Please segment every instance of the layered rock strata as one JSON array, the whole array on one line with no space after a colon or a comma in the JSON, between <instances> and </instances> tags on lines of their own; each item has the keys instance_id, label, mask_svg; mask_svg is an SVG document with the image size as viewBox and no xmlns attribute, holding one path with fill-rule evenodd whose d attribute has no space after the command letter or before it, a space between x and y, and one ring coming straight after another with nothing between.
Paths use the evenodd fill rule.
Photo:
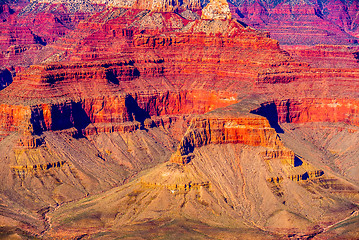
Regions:
<instances>
[{"instance_id":1,"label":"layered rock strata","mask_svg":"<svg viewBox=\"0 0 359 240\"><path fill-rule=\"evenodd\" d=\"M295 123L318 122L343 122L352 125L358 125L358 111L357 100L351 99L342 99L334 98L336 99L320 98L300 98L298 99L277 100L272 102L263 103L261 107L256 110L253 110L254 113L258 113L273 119L273 124L276 120L280 123Z\"/></svg>"},{"instance_id":2,"label":"layered rock strata","mask_svg":"<svg viewBox=\"0 0 359 240\"><path fill-rule=\"evenodd\" d=\"M176 153L172 156L171 161L185 164L189 162L191 158L190 154L194 152L194 148L212 144L227 144L229 143L250 145L253 146L262 146L276 148L282 145L281 144L274 129L270 127L267 119L256 116L249 116L251 115L237 118L196 118L192 119L191 124L180 143Z\"/></svg>"},{"instance_id":3,"label":"layered rock strata","mask_svg":"<svg viewBox=\"0 0 359 240\"><path fill-rule=\"evenodd\" d=\"M229 17L226 2L224 10L217 16L208 5L209 19L198 19L196 12L161 13L140 9L107 8L80 22L76 29L42 51L40 58L44 61L17 74L12 84L0 91L0 127L2 138L0 149L6 154L2 157L2 185L1 198L10 208L0 213L26 224L32 232L36 232L37 219L48 207L76 201L53 212L51 225L43 218L45 237L78 237L85 232L89 234L113 234L124 226L166 219L188 219L222 227L256 229L261 237L264 230L297 237L311 236L357 209L358 190L356 186L338 177L329 169L309 161L310 156L303 156L290 148L278 136L283 130L280 125L285 122L298 123L320 121L344 122L357 124L355 99L351 102L343 97L347 93L353 99L358 97L355 88L359 71L352 69L321 69L293 60L288 53L280 49L277 41L268 38L268 34L259 32ZM17 214L20 201L29 212ZM139 178L130 182L140 171L151 168ZM94 195L124 184L101 195ZM293 221L293 226L280 225Z\"/></svg>"},{"instance_id":4,"label":"layered rock strata","mask_svg":"<svg viewBox=\"0 0 359 240\"><path fill-rule=\"evenodd\" d=\"M14 67L19 66L27 67L36 62L41 61L40 52L45 46L54 42L73 31L80 21L86 19L87 14L92 14L99 10L103 9L103 6L95 6L89 9L71 9L71 4L55 2L51 4L34 1L30 3L26 1L18 1L14 3L10 0L9 3L2 5L5 11L1 13L3 20L0 25L0 61L1 65Z\"/></svg>"},{"instance_id":5,"label":"layered rock strata","mask_svg":"<svg viewBox=\"0 0 359 240\"><path fill-rule=\"evenodd\" d=\"M96 34L108 32L114 27L114 22L105 26L97 33L86 40L88 45L95 44L103 46L106 58L99 60L89 60L98 56L86 57L88 62L68 63L58 63L35 65L17 75L13 84L2 92L2 129L4 133L16 130L37 134L50 130L60 130L74 127L81 132L90 124L96 125L106 123L119 124L129 121L135 120L143 124L144 120L152 116L192 113L203 113L235 102L235 94L222 87L221 96L196 86L193 91L185 90L194 84L193 79L196 75L195 66L202 65L202 74L209 74L208 70L219 63L220 67L205 78L214 77L220 75L230 79L237 76L249 77L256 73L242 73L233 62L234 54L226 55L231 51L221 52L213 52L214 48L252 49L263 48L280 56L284 61L288 61L286 56L282 55L276 42L257 34L254 30L246 29L236 21L227 20L194 22L180 32L167 37L160 35L147 35L131 33L129 39L125 36L120 36L119 41L127 39L122 45L111 47L101 42L96 42ZM191 53L200 50L200 46L209 46L199 55L194 55L190 58L184 56L182 50L185 46ZM75 53L70 58L83 57L88 50L75 45ZM109 54L114 48L127 49L128 53L122 56ZM166 91L159 89L162 81L168 81ZM253 70L257 64L256 60L260 56L253 56ZM160 57L153 54L160 49L164 54ZM18 106L16 102L21 99L25 103ZM260 65L269 66L268 62L263 61ZM223 32L217 36L212 35L217 31ZM115 36L111 35L111 39L117 41ZM146 79L153 79L151 85ZM207 95L204 100L200 99L203 95ZM203 35L206 28L209 32ZM235 72L228 72L231 68ZM179 80L178 73L182 76ZM16 104L15 108L9 107Z\"/></svg>"},{"instance_id":6,"label":"layered rock strata","mask_svg":"<svg viewBox=\"0 0 359 240\"><path fill-rule=\"evenodd\" d=\"M314 2L304 1L300 2L296 1L265 1L261 0L253 1L242 0L238 1L234 1L233 15L250 25L261 29L270 31L273 37L283 44L294 45L336 44L356 44L358 41L358 17L357 13L358 5L358 1L318 1Z\"/></svg>"},{"instance_id":7,"label":"layered rock strata","mask_svg":"<svg viewBox=\"0 0 359 240\"><path fill-rule=\"evenodd\" d=\"M295 181L301 181L310 179L314 179L323 175L324 171L316 168L309 164L303 159L294 154L294 152L284 146L275 129L271 127L270 123L267 118L243 113L236 117L230 116L224 117L217 113L212 113L202 118L193 118L189 127L181 140L176 152L172 155L171 160L172 163L186 164L190 163L195 156L193 153L195 149L208 145L215 144L242 144L250 146L261 146L267 149L259 154L262 159L267 165L271 176L267 180L268 182L277 183L283 180L283 176ZM283 174L279 172L272 166L278 160L283 166ZM234 109L238 109L237 114L241 112L240 102ZM223 109L224 113L227 110Z\"/></svg>"}]
</instances>

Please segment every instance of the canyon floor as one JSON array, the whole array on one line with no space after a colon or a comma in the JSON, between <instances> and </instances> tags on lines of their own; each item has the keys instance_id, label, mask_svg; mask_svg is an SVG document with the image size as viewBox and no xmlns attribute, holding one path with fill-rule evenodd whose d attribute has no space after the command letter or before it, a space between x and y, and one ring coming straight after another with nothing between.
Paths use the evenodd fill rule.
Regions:
<instances>
[{"instance_id":1,"label":"canyon floor","mask_svg":"<svg viewBox=\"0 0 359 240\"><path fill-rule=\"evenodd\" d=\"M359 50L353 25L350 31L331 27L342 36L320 45L293 44L285 40L272 21L254 25L248 10L224 1L212 1L202 8L200 3L184 1L185 7L173 9L168 4L160 9L150 9L139 2L131 7L72 2L19 1L15 3L2 3L0 14L1 71L0 76L0 238L9 239L359 239L359 91ZM286 16L286 5L279 4L271 17ZM268 31L274 28L280 42L270 37L270 33L250 27L244 21ZM305 15L316 13L316 8L309 8ZM317 33L310 30L310 40ZM308 17L310 23L318 21Z\"/></svg>"}]
</instances>

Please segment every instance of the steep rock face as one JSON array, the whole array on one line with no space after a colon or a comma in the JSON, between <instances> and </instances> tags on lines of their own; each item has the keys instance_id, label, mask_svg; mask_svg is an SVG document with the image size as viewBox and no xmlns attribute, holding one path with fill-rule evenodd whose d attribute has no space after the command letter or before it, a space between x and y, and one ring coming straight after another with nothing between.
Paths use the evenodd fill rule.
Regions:
<instances>
[{"instance_id":1,"label":"steep rock face","mask_svg":"<svg viewBox=\"0 0 359 240\"><path fill-rule=\"evenodd\" d=\"M228 3L226 0L212 0L203 8L202 13L201 19L205 19L209 20L214 19L231 19L231 14Z\"/></svg>"},{"instance_id":2,"label":"steep rock face","mask_svg":"<svg viewBox=\"0 0 359 240\"><path fill-rule=\"evenodd\" d=\"M172 157L170 161L184 164L190 161L191 157L189 155L193 152L195 148L211 144L218 144L239 143L254 146L265 146L275 148L282 146L275 131L270 126L267 119L254 116L244 116L237 118L208 118L202 119L196 118L192 119L191 124L180 143L176 152Z\"/></svg>"},{"instance_id":3,"label":"steep rock face","mask_svg":"<svg viewBox=\"0 0 359 240\"><path fill-rule=\"evenodd\" d=\"M293 58L298 59L303 59L307 62L313 67L320 68L352 68L350 69L358 68L359 65L357 57L358 47L354 46L348 47L349 46L327 45L317 45L313 47L301 46L290 46L288 45L283 47L287 51L288 51Z\"/></svg>"},{"instance_id":4,"label":"steep rock face","mask_svg":"<svg viewBox=\"0 0 359 240\"><path fill-rule=\"evenodd\" d=\"M356 33L357 29L357 15L355 11L358 7L358 1L338 1L334 0L328 1L273 1L258 0L254 1L233 1L238 8L238 17L242 19L250 25L270 31L273 38L278 40L283 44L305 45L322 44L350 44L357 43Z\"/></svg>"},{"instance_id":5,"label":"steep rock face","mask_svg":"<svg viewBox=\"0 0 359 240\"><path fill-rule=\"evenodd\" d=\"M1 114L1 121L2 131L15 131L19 130L20 131L24 131L28 130L30 126L31 112L30 108L22 106L14 106L2 105L0 110Z\"/></svg>"},{"instance_id":6,"label":"steep rock face","mask_svg":"<svg viewBox=\"0 0 359 240\"><path fill-rule=\"evenodd\" d=\"M267 164L271 174L267 181L274 184L280 183L284 177L296 181L303 181L309 179L314 179L323 175L323 170L315 168L292 151L284 146L276 131L282 130L278 125L273 124L273 119L269 119L256 115L251 115L242 111L246 108L244 104L251 105L248 101L247 103L239 103L212 113L204 114L202 118L193 118L189 127L181 140L176 152L171 156L171 162L181 164L188 164L196 156L192 153L197 149L208 145L225 144L241 144L249 146L261 146L267 149L259 154L262 160ZM285 166L279 173L272 165L277 163L278 161ZM263 110L256 112L265 115ZM271 124L274 125L272 129Z\"/></svg>"},{"instance_id":7,"label":"steep rock face","mask_svg":"<svg viewBox=\"0 0 359 240\"><path fill-rule=\"evenodd\" d=\"M153 0L149 1L139 0L132 0L128 1L120 0L103 0L87 1L89 0L81 1L69 1L65 0L59 2L69 4L76 11L90 8L94 8L98 5L106 5L112 7L118 7L139 9L143 9L162 12L171 12L177 10L183 10L187 9L196 10L201 10L201 5L200 1L196 0L187 0L183 1L173 0ZM52 4L60 1L48 0L37 0L33 2L39 3Z\"/></svg>"},{"instance_id":8,"label":"steep rock face","mask_svg":"<svg viewBox=\"0 0 359 240\"><path fill-rule=\"evenodd\" d=\"M281 100L262 104L262 107L253 111L263 115L276 117L279 123L285 122L290 123L320 122L342 122L353 125L358 125L357 101L352 99L308 99L305 98L301 99L295 99ZM274 107L274 111L270 110Z\"/></svg>"},{"instance_id":9,"label":"steep rock face","mask_svg":"<svg viewBox=\"0 0 359 240\"><path fill-rule=\"evenodd\" d=\"M62 3L47 4L34 1L30 3L19 1L19 2L3 6L8 13L5 20L1 22L0 27L1 31L0 44L0 63L5 66L28 66L37 61L37 55L44 46L53 42L72 31L80 21L86 18L86 14L96 12L100 7L79 11L73 11L68 3Z\"/></svg>"},{"instance_id":10,"label":"steep rock face","mask_svg":"<svg viewBox=\"0 0 359 240\"><path fill-rule=\"evenodd\" d=\"M1 126L3 133L15 131L19 131L28 134L40 134L45 131L69 129L75 127L80 135L90 133L87 127L90 129L94 127L93 131L103 132L102 127L106 123L111 129L111 125L120 131L127 125L126 122L137 121L140 127L144 126L146 119L150 120L151 116L158 116L184 114L203 113L216 108L225 106L235 102L234 96L229 94L228 99L211 92L200 91L168 92L161 93L133 94L133 96L129 94L107 97L89 98L85 98L81 100L69 100L57 103L43 103L38 105L28 106L21 106L15 107L3 104L1 110L2 117ZM107 130L111 132L116 130ZM136 126L133 130L137 129Z\"/></svg>"},{"instance_id":11,"label":"steep rock face","mask_svg":"<svg viewBox=\"0 0 359 240\"><path fill-rule=\"evenodd\" d=\"M359 76L359 72L356 68L338 69L332 69L312 68L307 71L290 71L290 74L286 71L281 72L275 71L267 71L259 74L258 78L256 91L261 94L270 95L272 99L288 99L288 96L293 99L313 99L317 98L322 99L341 99L350 98L355 102L359 95L355 90L359 84L355 79ZM284 87L286 91L282 91Z\"/></svg>"}]
</instances>

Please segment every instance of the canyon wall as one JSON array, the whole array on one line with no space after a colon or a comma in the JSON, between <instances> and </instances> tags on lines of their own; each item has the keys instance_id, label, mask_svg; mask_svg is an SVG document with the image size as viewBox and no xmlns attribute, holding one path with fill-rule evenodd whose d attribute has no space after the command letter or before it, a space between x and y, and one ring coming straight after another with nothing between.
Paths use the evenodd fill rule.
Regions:
<instances>
[{"instance_id":1,"label":"canyon wall","mask_svg":"<svg viewBox=\"0 0 359 240\"><path fill-rule=\"evenodd\" d=\"M17 68L13 81L2 78L3 88L0 92L0 118L1 180L5 183L0 197L12 208L10 216L19 220L28 213L15 214L21 201L32 214L47 224L46 214L40 215L49 207L90 196L82 201L98 199L94 194L109 190L105 193L109 208L105 215L101 211L105 208L89 209L91 222L88 226L87 213L66 221L79 227L77 219L92 231L102 231L107 218L112 218L109 227L122 228L124 223L148 222L148 217L163 217L163 207L177 209L168 215L170 219L190 216L195 220L219 223L225 226L249 226L255 230L259 226L267 231L279 231L276 224L293 220L304 234L317 233L318 229L310 229L315 222L322 229L336 219L352 211L358 195L355 187L331 174L330 169L312 164L304 157L286 147L278 134L284 131L279 124L327 121L358 125L356 82L359 72L355 69L330 69L316 68L292 58L288 52L280 49L278 41L269 38L269 33L258 31L233 18L244 15L230 3L213 0L203 11L202 19L194 1L176 1L132 2L138 9L130 8L104 7L111 1L98 1L99 5L74 2L70 4L34 1L22 10L12 12L4 8L3 18L10 23L12 14L22 27L29 24L26 18L34 22L33 28L23 28L17 43L8 45L2 54L21 56L37 52L35 64L27 68ZM254 11L261 13L260 19L265 25L270 17L320 14L311 8L281 4L279 10L267 15L259 0ZM18 28L12 28L2 40L8 44ZM140 179L134 180L141 171L154 167ZM51 229L56 233L58 225L47 225L41 231ZM39 27L48 17L50 25L43 29ZM53 222L70 215L58 214ZM284 24L293 25L289 18L283 18ZM285 230L288 236L294 232L289 226ZM1 26L10 30L15 23ZM113 208L113 199L121 200ZM129 182L124 188L114 188ZM218 6L224 7L217 13ZM148 9L165 11L157 12Z\"/></svg>"},{"instance_id":2,"label":"canyon wall","mask_svg":"<svg viewBox=\"0 0 359 240\"><path fill-rule=\"evenodd\" d=\"M37 105L16 107L3 104L0 109L1 119L1 129L3 133L15 131L19 131L26 134L40 134L46 131L52 131L68 129L75 127L80 135L90 132L84 128L91 124L90 128L96 127L93 129L100 132L107 130L100 130L107 124L118 126L119 132L126 124L124 123L135 121L139 123L140 128L144 126L146 119L150 119L157 116L189 114L200 114L219 107L223 107L235 102L235 98L229 94L228 98L224 98L223 95L218 96L215 92L197 91L192 91L174 92L167 91L160 93L144 93L126 94L108 97L88 98L80 100L69 100L62 102L49 104L45 103Z\"/></svg>"},{"instance_id":3,"label":"canyon wall","mask_svg":"<svg viewBox=\"0 0 359 240\"><path fill-rule=\"evenodd\" d=\"M279 100L267 103L263 103L261 107L253 112L265 116L272 121L273 124L278 123L295 123L318 122L343 122L352 125L358 125L359 116L358 107L358 101L351 99L319 99L321 98L314 99L301 98L303 99L295 99Z\"/></svg>"},{"instance_id":4,"label":"canyon wall","mask_svg":"<svg viewBox=\"0 0 359 240\"><path fill-rule=\"evenodd\" d=\"M263 30L267 30L271 32L271 36L276 39L282 44L295 45L335 44L354 44L358 43L358 15L356 14L358 7L358 1L337 1L333 0L327 1L303 2L293 1L268 1L262 0L252 1L240 0L233 2L234 6L232 11L234 16L252 26Z\"/></svg>"},{"instance_id":5,"label":"canyon wall","mask_svg":"<svg viewBox=\"0 0 359 240\"><path fill-rule=\"evenodd\" d=\"M244 61L243 59L235 59L235 54L229 49L240 49L253 52L259 49L273 53L280 57L279 61L288 61L288 57L281 52L276 41L267 38L265 34L244 27L235 20L206 20L194 21L180 31L166 36L158 33L142 34L136 27L125 32L121 22L139 14L151 15L147 12L117 9L121 17L116 20L109 20L97 31L88 33L84 39L80 38L67 48L72 50L67 55L68 59L57 63L46 63L35 65L17 74L13 84L1 91L2 107L1 113L7 117L2 118L1 128L4 133L23 129L32 134L40 134L44 131L70 129L74 127L82 134L82 129L87 134L95 129L106 129L103 124L117 125L117 129L124 129L117 124L134 121L139 122L142 127L145 120L151 117L168 115L202 113L235 103L237 94L224 85L218 84L218 89L212 90L209 86L214 78L226 77L222 81L243 75L243 82L250 80L251 75L255 76L258 64L265 67L271 66L264 56L257 54L244 55L240 58L252 58L246 63L254 69L243 73L236 63ZM196 83L196 77L200 73L208 87L191 87ZM87 54L94 49L102 49L103 57ZM106 41L97 41L103 37L120 44L107 45ZM125 50L121 56L112 52ZM12 105L16 106L17 112L10 110ZM285 65L295 67L296 63L289 63ZM187 48L191 54L186 54L183 47ZM88 126L93 130L84 130ZM200 62L201 70L197 69ZM162 90L164 81L166 86ZM103 14L107 17L106 10ZM215 66L215 71L210 69ZM234 84L246 84L240 82ZM65 47L60 44L59 48ZM118 37L117 32L121 33Z\"/></svg>"}]
</instances>

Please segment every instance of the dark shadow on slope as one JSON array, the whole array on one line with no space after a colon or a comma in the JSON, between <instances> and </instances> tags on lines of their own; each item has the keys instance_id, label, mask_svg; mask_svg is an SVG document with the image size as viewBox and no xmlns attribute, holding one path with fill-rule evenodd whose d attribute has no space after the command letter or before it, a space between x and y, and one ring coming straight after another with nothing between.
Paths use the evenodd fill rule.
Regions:
<instances>
[{"instance_id":1,"label":"dark shadow on slope","mask_svg":"<svg viewBox=\"0 0 359 240\"><path fill-rule=\"evenodd\" d=\"M74 127L78 130L79 133L83 132L81 130L86 128L91 122L90 119L85 111L82 107L81 101L76 103L72 103L72 111L73 123Z\"/></svg>"},{"instance_id":2,"label":"dark shadow on slope","mask_svg":"<svg viewBox=\"0 0 359 240\"><path fill-rule=\"evenodd\" d=\"M125 105L127 109L128 115L129 113L130 119L128 120L132 121L134 120L140 122L142 126L146 118L150 118L150 117L149 113L145 110L139 107L137 101L130 95L128 95L125 100Z\"/></svg>"},{"instance_id":3,"label":"dark shadow on slope","mask_svg":"<svg viewBox=\"0 0 359 240\"><path fill-rule=\"evenodd\" d=\"M126 73L117 72L116 70L112 69L106 69L105 73L107 81L110 83L112 83L117 85L121 82L119 81L131 81L137 78L141 75L139 70L137 68L133 68L133 69L129 71Z\"/></svg>"},{"instance_id":4,"label":"dark shadow on slope","mask_svg":"<svg viewBox=\"0 0 359 240\"><path fill-rule=\"evenodd\" d=\"M42 109L39 108L39 107L35 107L31 109L31 115L30 122L32 126L33 130L33 133L37 135L41 135L43 131L45 131L47 130L46 125L44 121L44 117Z\"/></svg>"},{"instance_id":5,"label":"dark shadow on slope","mask_svg":"<svg viewBox=\"0 0 359 240\"><path fill-rule=\"evenodd\" d=\"M235 12L240 18L244 18L245 17L238 8L235 10Z\"/></svg>"},{"instance_id":6,"label":"dark shadow on slope","mask_svg":"<svg viewBox=\"0 0 359 240\"><path fill-rule=\"evenodd\" d=\"M270 103L266 104L262 104L261 107L250 112L267 118L271 127L274 128L277 133L284 133L283 129L280 126L278 122L279 118L278 117L277 105L276 107L275 103Z\"/></svg>"},{"instance_id":7,"label":"dark shadow on slope","mask_svg":"<svg viewBox=\"0 0 359 240\"><path fill-rule=\"evenodd\" d=\"M353 54L355 59L356 59L359 64L359 52L354 52Z\"/></svg>"},{"instance_id":8,"label":"dark shadow on slope","mask_svg":"<svg viewBox=\"0 0 359 240\"><path fill-rule=\"evenodd\" d=\"M295 154L294 161L294 167L297 167L302 165L303 163L301 159L297 156Z\"/></svg>"},{"instance_id":9,"label":"dark shadow on slope","mask_svg":"<svg viewBox=\"0 0 359 240\"><path fill-rule=\"evenodd\" d=\"M13 82L11 81L13 81L11 72L7 69L2 69L4 70L0 70L0 90L4 89L5 88Z\"/></svg>"},{"instance_id":10,"label":"dark shadow on slope","mask_svg":"<svg viewBox=\"0 0 359 240\"><path fill-rule=\"evenodd\" d=\"M320 9L316 8L315 9L315 15L322 19L324 19L323 13L322 13Z\"/></svg>"},{"instance_id":11,"label":"dark shadow on slope","mask_svg":"<svg viewBox=\"0 0 359 240\"><path fill-rule=\"evenodd\" d=\"M302 180L307 180L309 177L308 173L306 171L302 176Z\"/></svg>"},{"instance_id":12,"label":"dark shadow on slope","mask_svg":"<svg viewBox=\"0 0 359 240\"><path fill-rule=\"evenodd\" d=\"M119 80L118 80L116 75L111 71L106 71L105 74L106 74L106 78L108 81L109 82L110 82L117 85L119 84Z\"/></svg>"},{"instance_id":13,"label":"dark shadow on slope","mask_svg":"<svg viewBox=\"0 0 359 240\"><path fill-rule=\"evenodd\" d=\"M83 108L81 102L72 102L71 104L67 104L53 105L51 108L51 118L52 122L51 126L51 130L59 130L68 129L74 127L77 129L81 138L82 129L86 128L91 122L90 119Z\"/></svg>"},{"instance_id":14,"label":"dark shadow on slope","mask_svg":"<svg viewBox=\"0 0 359 240\"><path fill-rule=\"evenodd\" d=\"M60 105L52 105L51 108L51 120L52 120L50 128L52 130L60 130L67 129L73 127L72 118L72 112L70 106L69 106L65 104L64 105L58 104Z\"/></svg>"},{"instance_id":15,"label":"dark shadow on slope","mask_svg":"<svg viewBox=\"0 0 359 240\"><path fill-rule=\"evenodd\" d=\"M34 34L33 33L34 40L35 42L43 46L46 46L47 44L46 40L42 38L41 37Z\"/></svg>"}]
</instances>

